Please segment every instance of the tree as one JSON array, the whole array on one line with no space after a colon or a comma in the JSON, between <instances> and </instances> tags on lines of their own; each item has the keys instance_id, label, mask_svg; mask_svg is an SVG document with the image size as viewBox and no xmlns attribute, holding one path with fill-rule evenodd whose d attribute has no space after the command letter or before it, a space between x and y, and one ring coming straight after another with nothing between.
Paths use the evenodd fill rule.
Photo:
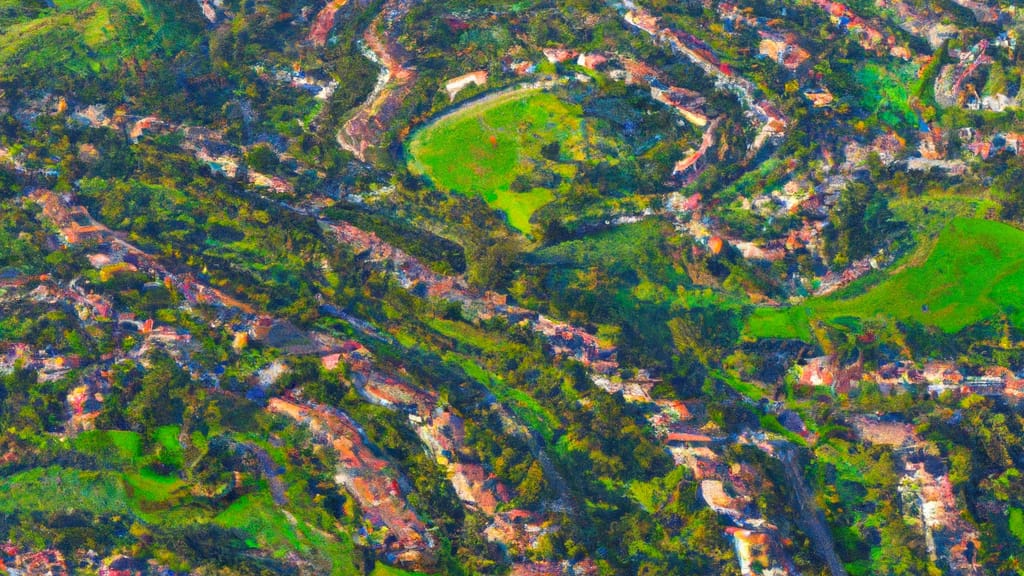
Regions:
<instances>
[{"instance_id":1,"label":"tree","mask_svg":"<svg viewBox=\"0 0 1024 576\"><path fill-rule=\"evenodd\" d=\"M265 173L273 173L277 168L280 162L276 153L267 144L259 144L250 149L246 154L245 157L249 167L258 172Z\"/></svg>"}]
</instances>

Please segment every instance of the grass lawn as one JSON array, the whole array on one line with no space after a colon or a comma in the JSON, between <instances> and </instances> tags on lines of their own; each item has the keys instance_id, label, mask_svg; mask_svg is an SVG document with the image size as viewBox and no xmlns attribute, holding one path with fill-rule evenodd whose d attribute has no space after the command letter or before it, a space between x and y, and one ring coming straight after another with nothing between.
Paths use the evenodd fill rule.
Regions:
<instances>
[{"instance_id":1,"label":"grass lawn","mask_svg":"<svg viewBox=\"0 0 1024 576\"><path fill-rule=\"evenodd\" d=\"M81 510L101 514L124 514L129 512L128 498L119 474L108 472L84 471L53 466L46 468L38 468L9 476L0 479L0 494L5 495L0 501L0 512L17 512L21 513Z\"/></svg>"},{"instance_id":2,"label":"grass lawn","mask_svg":"<svg viewBox=\"0 0 1024 576\"><path fill-rule=\"evenodd\" d=\"M255 540L250 545L263 547L271 550L300 549L300 540L294 526L273 501L269 493L265 491L244 495L215 517L214 522L226 528L235 528L240 529L254 536Z\"/></svg>"},{"instance_id":3,"label":"grass lawn","mask_svg":"<svg viewBox=\"0 0 1024 576\"><path fill-rule=\"evenodd\" d=\"M795 307L777 309L763 308L755 311L748 320L746 335L755 338L789 338L810 339L809 322L814 319L834 322L850 318L855 319L887 318L915 321L954 333L972 324L1005 314L1013 325L1024 328L1024 235L1024 231L1002 223L978 219L956 218L942 231L928 257L921 263L911 262L894 270L888 278L865 293L852 297L831 296L811 299Z\"/></svg>"},{"instance_id":4,"label":"grass lawn","mask_svg":"<svg viewBox=\"0 0 1024 576\"><path fill-rule=\"evenodd\" d=\"M377 562L374 567L373 571L370 574L370 576L422 576L423 573L408 571L390 566Z\"/></svg>"},{"instance_id":5,"label":"grass lawn","mask_svg":"<svg viewBox=\"0 0 1024 576\"><path fill-rule=\"evenodd\" d=\"M164 476L145 469L137 473L123 475L125 482L130 488L135 499L141 502L154 503L163 502L173 497L174 493L185 486L184 482L176 476Z\"/></svg>"},{"instance_id":6,"label":"grass lawn","mask_svg":"<svg viewBox=\"0 0 1024 576\"><path fill-rule=\"evenodd\" d=\"M540 147L556 141L561 143L562 159L583 160L587 141L581 109L539 89L511 93L480 101L442 117L415 133L409 142L410 167L414 172L426 175L441 189L466 194L478 194L491 206L506 213L512 226L526 234L530 229L530 218L535 211L555 198L551 189L537 188L524 192L511 192L511 185L516 176L530 174L542 168L566 178L574 177L575 165L565 162L553 162L542 157Z\"/></svg>"},{"instance_id":7,"label":"grass lawn","mask_svg":"<svg viewBox=\"0 0 1024 576\"><path fill-rule=\"evenodd\" d=\"M141 457L141 438L139 434L131 431L111 430L93 430L80 433L73 441L74 447L81 452L109 460L130 464Z\"/></svg>"},{"instance_id":8,"label":"grass lawn","mask_svg":"<svg viewBox=\"0 0 1024 576\"><path fill-rule=\"evenodd\" d=\"M182 466L184 456L182 447L178 439L180 432L180 427L175 425L158 427L153 437L165 453L163 458L165 462L178 467Z\"/></svg>"},{"instance_id":9,"label":"grass lawn","mask_svg":"<svg viewBox=\"0 0 1024 576\"><path fill-rule=\"evenodd\" d=\"M214 522L224 527L241 529L252 536L246 541L250 547L258 547L272 551L277 558L292 550L307 554L313 552L329 559L331 564L330 576L347 576L359 573L353 563L355 557L354 544L345 533L330 533L309 523L299 509L292 509L293 514L285 512L275 504L269 492L264 489L241 497L214 518Z\"/></svg>"}]
</instances>

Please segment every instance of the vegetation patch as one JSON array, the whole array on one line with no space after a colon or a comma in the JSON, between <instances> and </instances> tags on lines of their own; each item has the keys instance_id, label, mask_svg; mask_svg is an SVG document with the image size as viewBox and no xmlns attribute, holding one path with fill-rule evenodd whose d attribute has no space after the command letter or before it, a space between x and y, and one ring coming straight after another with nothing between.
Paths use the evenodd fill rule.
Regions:
<instances>
[{"instance_id":1,"label":"vegetation patch","mask_svg":"<svg viewBox=\"0 0 1024 576\"><path fill-rule=\"evenodd\" d=\"M755 338L794 338L810 340L810 322L854 318L869 319L878 317L915 321L953 334L970 325L1004 314L1016 327L1024 326L1024 311L1020 307L1024 291L1024 232L1006 224L987 220L958 218L952 221L942 232L927 259L920 265L908 264L897 269L892 276L865 293L849 299L839 295L812 299L796 307L777 309L762 308L755 311L748 320L746 335Z\"/></svg>"},{"instance_id":2,"label":"vegetation patch","mask_svg":"<svg viewBox=\"0 0 1024 576\"><path fill-rule=\"evenodd\" d=\"M51 7L40 10L24 9L0 28L0 65L6 72L0 78L12 71L29 74L51 72L82 77L99 72L117 70L127 58L142 57L165 50L172 53L186 46L195 36L188 20L175 13L175 7L163 4L161 0L107 0L100 2L89 0L56 0Z\"/></svg>"},{"instance_id":3,"label":"vegetation patch","mask_svg":"<svg viewBox=\"0 0 1024 576\"><path fill-rule=\"evenodd\" d=\"M511 225L524 233L530 231L530 218L534 212L554 199L553 189L562 181L574 177L576 167L571 161L585 159L587 145L586 128L581 107L565 103L552 94L538 90L511 93L484 99L443 117L417 132L409 142L410 166L413 171L428 176L439 189L480 196L492 207L505 212Z\"/></svg>"},{"instance_id":4,"label":"vegetation patch","mask_svg":"<svg viewBox=\"0 0 1024 576\"><path fill-rule=\"evenodd\" d=\"M5 496L0 502L0 512L51 512L71 509L91 512L97 514L117 513L121 515L130 511L126 503L128 498L119 475L107 472L85 471L54 466L46 468L37 468L0 479L0 492Z\"/></svg>"},{"instance_id":5,"label":"vegetation patch","mask_svg":"<svg viewBox=\"0 0 1024 576\"><path fill-rule=\"evenodd\" d=\"M124 478L126 485L130 487L132 494L137 501L148 503L157 503L166 501L172 498L175 492L184 487L185 483L179 477L161 475L146 469L134 474L126 474Z\"/></svg>"},{"instance_id":6,"label":"vegetation patch","mask_svg":"<svg viewBox=\"0 0 1024 576\"><path fill-rule=\"evenodd\" d=\"M238 528L254 536L256 540L253 544L273 550L300 549L299 537L293 525L274 503L268 493L260 492L243 496L213 519L218 524L226 528Z\"/></svg>"},{"instance_id":7,"label":"vegetation patch","mask_svg":"<svg viewBox=\"0 0 1024 576\"><path fill-rule=\"evenodd\" d=\"M917 83L917 67L912 63L906 63L884 66L871 62L866 62L856 72L857 81L863 89L861 95L860 104L864 109L876 114L880 120L895 128L903 128L916 127L917 123L916 115L910 106L911 91Z\"/></svg>"}]
</instances>

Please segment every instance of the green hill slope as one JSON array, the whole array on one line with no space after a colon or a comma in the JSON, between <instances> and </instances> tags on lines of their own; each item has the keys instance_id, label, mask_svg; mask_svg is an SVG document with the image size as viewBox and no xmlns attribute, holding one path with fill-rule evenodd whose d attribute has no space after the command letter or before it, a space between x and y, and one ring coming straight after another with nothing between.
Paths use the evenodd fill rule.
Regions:
<instances>
[{"instance_id":1,"label":"green hill slope","mask_svg":"<svg viewBox=\"0 0 1024 576\"><path fill-rule=\"evenodd\" d=\"M844 317L863 319L878 317L916 321L952 333L1005 312L1015 326L1024 325L1024 231L1002 223L975 219L956 219L943 230L927 259L921 265L909 265L897 270L892 276L863 294L848 298L836 296L813 299L792 308L759 309L749 318L746 335L757 338L793 338L810 339L809 322L813 320L829 321Z\"/></svg>"}]
</instances>

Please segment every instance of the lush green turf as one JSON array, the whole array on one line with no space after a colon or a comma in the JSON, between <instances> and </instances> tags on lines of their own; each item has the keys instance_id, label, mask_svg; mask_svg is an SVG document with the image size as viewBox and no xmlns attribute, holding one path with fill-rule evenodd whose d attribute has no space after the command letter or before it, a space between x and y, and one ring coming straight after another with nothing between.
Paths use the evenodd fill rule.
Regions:
<instances>
[{"instance_id":1,"label":"lush green turf","mask_svg":"<svg viewBox=\"0 0 1024 576\"><path fill-rule=\"evenodd\" d=\"M309 522L314 518L303 513L310 511L288 506L290 513L285 512L275 504L266 489L241 497L215 517L214 522L225 527L240 529L252 535L248 541L248 545L273 551L275 556L282 556L291 550L320 555L330 561L332 576L345 576L359 573L352 562L355 555L353 542L345 533L334 530L329 519L320 519L320 527Z\"/></svg>"},{"instance_id":2,"label":"lush green turf","mask_svg":"<svg viewBox=\"0 0 1024 576\"><path fill-rule=\"evenodd\" d=\"M540 90L517 92L486 100L443 117L416 133L409 142L410 164L414 171L426 175L441 189L467 194L479 194L493 207L506 213L512 226L524 232L530 231L529 219L536 210L554 199L553 191L545 188L536 188L526 192L512 192L510 187L516 176L533 173L539 168L545 168L565 178L572 178L575 169L573 165L543 159L540 147L555 141L560 142L563 159L584 159L583 150L587 146L582 110Z\"/></svg>"},{"instance_id":3,"label":"lush green turf","mask_svg":"<svg viewBox=\"0 0 1024 576\"><path fill-rule=\"evenodd\" d=\"M80 433L72 443L77 450L103 459L130 464L139 458L141 454L141 438L138 433L129 431L111 430L93 430Z\"/></svg>"},{"instance_id":4,"label":"lush green turf","mask_svg":"<svg viewBox=\"0 0 1024 576\"><path fill-rule=\"evenodd\" d=\"M851 319L888 318L915 321L953 333L978 322L1005 314L1015 326L1024 328L1024 231L998 222L976 219L959 218L952 221L941 233L926 260L922 263L910 262L894 270L891 276L865 293L852 297L831 296L813 299L792 308L773 309L765 308L755 311L749 319L746 334L755 338L769 337L810 339L809 323L813 320L832 321Z\"/></svg>"},{"instance_id":5,"label":"lush green turf","mask_svg":"<svg viewBox=\"0 0 1024 576\"><path fill-rule=\"evenodd\" d=\"M300 549L300 540L294 526L274 503L269 493L264 491L243 496L215 517L214 522L228 528L238 528L258 538L251 544L272 549Z\"/></svg>"},{"instance_id":6,"label":"lush green turf","mask_svg":"<svg viewBox=\"0 0 1024 576\"><path fill-rule=\"evenodd\" d=\"M180 427L172 425L173 426L164 426L157 429L154 435L155 440L161 449L161 461L176 467L182 466L183 462L183 450L178 438L180 431Z\"/></svg>"},{"instance_id":7,"label":"lush green turf","mask_svg":"<svg viewBox=\"0 0 1024 576\"><path fill-rule=\"evenodd\" d=\"M127 496L119 474L69 469L54 466L47 468L37 468L0 479L0 493L3 497L0 501L0 512L18 512L22 513L63 511L72 509L92 512L97 514L118 513L128 513Z\"/></svg>"},{"instance_id":8,"label":"lush green turf","mask_svg":"<svg viewBox=\"0 0 1024 576\"><path fill-rule=\"evenodd\" d=\"M380 563L378 562L369 576L421 576L423 573L407 571Z\"/></svg>"},{"instance_id":9,"label":"lush green turf","mask_svg":"<svg viewBox=\"0 0 1024 576\"><path fill-rule=\"evenodd\" d=\"M1019 540L1024 544L1024 511L1019 508L1011 507L1009 510L1008 520L1010 532Z\"/></svg>"},{"instance_id":10,"label":"lush green turf","mask_svg":"<svg viewBox=\"0 0 1024 576\"><path fill-rule=\"evenodd\" d=\"M171 499L175 492L184 487L185 483L179 478L175 476L163 476L147 470L143 470L138 473L124 475L125 484L131 488L132 495L137 501L150 503L155 502L163 502Z\"/></svg>"}]
</instances>

